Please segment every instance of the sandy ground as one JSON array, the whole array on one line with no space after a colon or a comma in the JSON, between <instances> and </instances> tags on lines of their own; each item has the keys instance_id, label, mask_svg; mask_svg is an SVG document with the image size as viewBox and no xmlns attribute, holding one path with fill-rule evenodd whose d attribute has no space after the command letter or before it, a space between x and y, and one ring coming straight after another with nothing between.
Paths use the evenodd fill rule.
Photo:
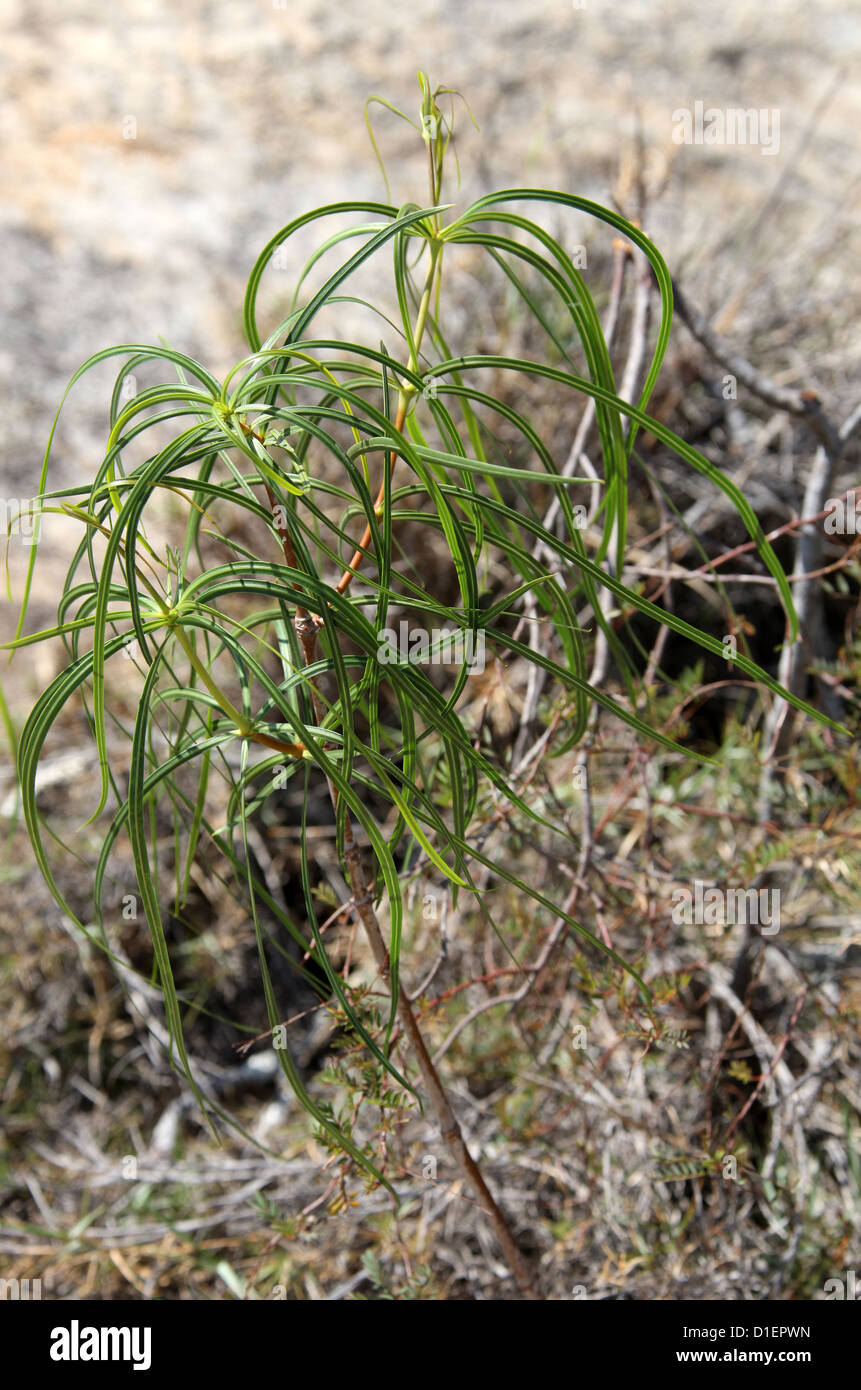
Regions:
<instances>
[{"instance_id":1,"label":"sandy ground","mask_svg":"<svg viewBox=\"0 0 861 1390\"><path fill-rule=\"evenodd\" d=\"M255 254L270 233L299 210L336 198L383 194L363 123L363 99L378 91L415 114L417 67L465 92L482 132L461 121L465 196L495 185L550 184L606 198L638 110L649 149L679 153L671 189L649 228L671 261L696 247L700 261L732 235L734 211L743 218L781 178L790 180L786 206L815 217L817 203L857 189L861 91L850 75L861 53L861 10L847 3L778 1L760 9L745 3L662 3L536 0L527 7L498 0L335 7L304 0L168 4L161 0L106 7L78 0L61 7L2 0L0 216L3 262L3 477L18 485L32 477L32 450L70 373L86 354L115 341L148 341L160 334L219 363L229 362L239 342L234 307ZM672 146L673 111L703 104L780 111L782 145L774 157L749 147ZM381 126L397 201L424 196L423 165L404 126ZM835 81L839 84L801 159L794 157L817 104ZM85 408L70 441L82 460L92 427ZM850 272L849 246L837 271Z\"/></svg>"}]
</instances>

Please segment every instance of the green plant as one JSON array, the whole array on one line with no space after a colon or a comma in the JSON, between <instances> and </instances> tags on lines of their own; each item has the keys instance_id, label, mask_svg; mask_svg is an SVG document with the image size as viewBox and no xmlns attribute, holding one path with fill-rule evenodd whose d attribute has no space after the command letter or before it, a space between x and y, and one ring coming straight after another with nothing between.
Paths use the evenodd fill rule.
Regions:
<instances>
[{"instance_id":1,"label":"green plant","mask_svg":"<svg viewBox=\"0 0 861 1390\"><path fill-rule=\"evenodd\" d=\"M613 599L721 657L723 642L653 604L619 580L627 537L628 465L639 430L646 428L730 498L778 587L793 636L798 629L786 578L743 494L715 467L646 412L671 331L672 291L668 269L648 238L625 218L575 194L535 189L505 189L444 220L443 167L452 136L454 104L422 74L419 130L427 149L428 206L353 200L296 217L269 242L251 272L243 319L250 352L220 383L206 366L169 347L121 346L97 353L76 372L66 393L93 367L119 357L105 456L92 481L61 491L48 489L51 431L36 506L79 520L82 532L51 629L25 634L27 602L37 549L33 546L15 648L61 637L67 652L66 666L36 703L17 744L23 812L39 866L61 909L106 952L116 950L101 902L111 856L121 835L130 843L173 1048L195 1091L163 915L173 874L175 905L186 899L194 857L206 841L222 854L254 921L268 1024L279 1042L281 1013L270 973L270 953L285 949L261 921L261 901L321 971L343 1020L377 1065L377 1083L417 1094L391 1044L398 1022L452 1154L489 1215L523 1296L536 1296L532 1274L464 1142L400 977L404 884L420 865L432 869L458 894L474 893L477 909L505 939L475 885L476 868L485 868L627 972L638 1008L652 1009L643 978L534 883L486 857L476 831L490 796L567 839L547 808L533 804L467 722L462 704L477 650L511 654L541 669L555 684L553 756L584 741L596 705L612 711L642 739L685 752L644 717L636 668L607 611ZM637 402L621 400L593 298L570 255L539 219L548 209L577 211L613 228L648 259L661 295L661 324ZM95 928L75 916L52 866L34 787L38 761L61 713L72 699L84 701L101 771L91 822L110 812L93 875ZM359 1005L327 954L315 912L307 821L313 787L328 787L340 861L391 1002L383 1019ZM442 287L449 260L483 251L544 333L553 361L451 351ZM301 859L305 917L288 916L256 873L248 845L249 824L267 796L292 783L302 790ZM526 387L536 379L593 402L600 448L600 480L567 475L525 411ZM325 237L302 269L288 312L264 338L258 328L258 295L265 268L303 228L347 215L362 219ZM392 648L389 633L395 609L460 636L462 654L446 684ZM277 1050L293 1091L329 1141L376 1181L392 1185L379 1159L308 1093L286 1045ZM587 676L589 645L574 606L585 606L619 670L623 692L615 699ZM396 317L348 291L366 262L392 255ZM359 304L382 326L363 340L316 328ZM513 623L528 600L553 653L531 649ZM110 677L119 663L137 709L129 727L115 711ZM579 502L600 485L602 499L590 519L599 536L589 553ZM176 373L125 398L124 382L160 364ZM734 655L734 666L774 692L782 688L746 656ZM167 810L174 829L171 857L158 846L157 813ZM131 746L127 791L120 782L122 741ZM548 497L558 509L559 527L541 518ZM329 257L341 262L310 290Z\"/></svg>"}]
</instances>

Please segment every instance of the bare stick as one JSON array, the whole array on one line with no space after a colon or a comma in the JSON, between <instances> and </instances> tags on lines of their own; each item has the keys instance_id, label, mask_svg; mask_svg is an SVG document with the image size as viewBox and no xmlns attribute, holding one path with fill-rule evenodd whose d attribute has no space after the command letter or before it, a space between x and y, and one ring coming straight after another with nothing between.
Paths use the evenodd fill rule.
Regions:
<instances>
[{"instance_id":1,"label":"bare stick","mask_svg":"<svg viewBox=\"0 0 861 1390\"><path fill-rule=\"evenodd\" d=\"M677 283L673 280L674 307L693 335L710 354L717 361L758 397L774 408L805 419L823 444L838 453L842 451L838 432L825 414L815 391L800 391L778 385L755 367L714 331L703 316L687 300Z\"/></svg>"},{"instance_id":2,"label":"bare stick","mask_svg":"<svg viewBox=\"0 0 861 1390\"><path fill-rule=\"evenodd\" d=\"M689 303L677 284L673 282L675 308L693 335L710 354L754 394L774 408L804 419L820 443L807 481L802 511L812 521L800 527L793 577L797 585L794 602L802 634L802 642L783 645L777 677L790 693L801 694L807 663L805 657L814 649L823 630L821 591L813 588L815 576L822 570L822 546L820 532L813 519L820 517L833 482L837 464L851 438L861 426L861 404L855 408L839 428L835 425L812 390L795 390L777 385L713 331L703 316ZM782 698L774 699L765 721L763 744L766 750L760 779L759 814L761 822L769 821L771 812L772 763L776 751L787 742L791 729L787 716L790 707Z\"/></svg>"}]
</instances>

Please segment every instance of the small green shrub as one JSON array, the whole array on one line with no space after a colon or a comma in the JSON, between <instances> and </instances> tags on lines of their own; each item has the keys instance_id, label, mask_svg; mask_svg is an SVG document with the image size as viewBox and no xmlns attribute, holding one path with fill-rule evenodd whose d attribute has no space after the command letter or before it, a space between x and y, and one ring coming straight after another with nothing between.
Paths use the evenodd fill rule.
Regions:
<instances>
[{"instance_id":1,"label":"small green shrub","mask_svg":"<svg viewBox=\"0 0 861 1390\"><path fill-rule=\"evenodd\" d=\"M486 857L477 831L490 795L550 830L567 833L514 786L503 761L478 737L463 712L477 653L510 655L540 666L550 679L559 730L546 755L565 753L583 741L595 706L610 710L645 740L685 752L644 719L636 670L610 619L602 594L722 656L722 641L654 605L619 580L627 536L628 466L638 431L647 429L730 498L778 587L793 636L798 629L786 578L746 499L718 469L646 412L671 332L672 291L667 266L648 238L622 216L572 193L517 187L483 197L461 212L443 201L443 167L454 129L441 104L447 93L420 74L422 105L416 129L425 143L429 174L428 206L347 200L298 216L271 238L251 272L243 314L250 353L220 382L205 365L168 346L107 347L81 366L67 390L99 364L119 359L104 458L92 479L59 491L49 488L50 439L36 506L78 520L82 532L50 630L25 634L27 598L38 549L34 544L15 649L61 637L67 654L63 670L36 702L17 745L24 815L40 869L63 912L110 954L114 927L102 910L103 886L120 836L130 842L173 1048L192 1085L163 910L188 894L192 862L204 844L216 847L246 900L255 928L268 1024L277 1037L282 1014L270 974L271 953L284 947L261 922L261 901L324 975L345 1023L365 1046L376 1085L415 1090L389 1044L397 1016L447 1139L483 1202L493 1202L472 1164L400 983L404 882L423 864L459 894L471 894L482 866L540 910L566 915L550 891ZM327 954L312 899L312 841L301 835L304 914L288 915L257 876L248 849L248 827L266 798L287 785L301 788L305 827L315 785L329 790L340 861L383 976L390 975L390 1005L379 1018L355 1000ZM595 304L573 258L540 221L548 212L585 214L615 231L648 258L660 295L660 323L638 400L621 401ZM109 815L93 877L95 929L74 915L56 873L35 792L36 767L57 720L72 700L84 702L101 770L91 820ZM463 255L488 257L548 342L541 360L451 350L443 285ZM527 412L529 385L539 378L596 407L601 500L588 519L601 538L589 551L583 523L596 482L566 474ZM283 321L261 330L257 300L264 271L304 232L334 224L304 265ZM309 1094L285 1045L277 1053L291 1087L330 1143L389 1186L372 1146L360 1144ZM624 687L618 699L588 682L588 656L595 631L602 632ZM391 257L392 304L353 296L353 281L365 264ZM392 643L400 624L449 635L423 652L428 669ZM649 1008L649 990L632 968L568 916L569 931L628 973L640 1007ZM362 306L377 329L358 341L317 327ZM547 651L532 649L514 625L527 596L547 638ZM494 1205L491 1214L524 1295L535 1294L532 1280ZM127 727L110 692L119 666L126 699L131 679L137 715ZM782 687L742 654L734 665L773 692ZM172 853L158 849L156 813L167 813L174 828ZM155 369L165 376L128 398L128 379ZM545 525L546 508L556 500L561 525ZM588 632L577 621L584 606L594 616Z\"/></svg>"}]
</instances>

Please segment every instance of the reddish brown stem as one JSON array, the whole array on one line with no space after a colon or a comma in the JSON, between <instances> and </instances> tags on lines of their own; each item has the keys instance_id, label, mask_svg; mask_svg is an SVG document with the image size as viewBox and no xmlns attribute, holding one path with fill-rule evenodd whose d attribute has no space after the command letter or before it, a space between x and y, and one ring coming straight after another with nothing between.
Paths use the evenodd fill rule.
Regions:
<instances>
[{"instance_id":1,"label":"reddish brown stem","mask_svg":"<svg viewBox=\"0 0 861 1390\"><path fill-rule=\"evenodd\" d=\"M504 1215L491 1193L475 1161L470 1154L440 1078L429 1053L404 987L399 983L397 993L397 1010L402 1029L413 1050L425 1088L436 1114L442 1139L479 1204L489 1217L506 1260L524 1299L539 1300L534 1274L516 1242ZM373 904L373 896L364 875L349 816L345 820L345 856L353 899L353 908L367 935L380 974L386 986L391 987L390 958ZM313 616L297 604L295 625L301 642L306 667L315 663L318 626ZM296 569L295 555L287 528L277 524L276 498L267 484L266 489L288 566ZM325 711L317 684L311 679L310 690L318 725L322 724ZM330 782L329 792L337 816L338 790ZM349 571L341 582L344 590L352 575ZM391 453L388 465L393 468L396 455ZM403 425L399 414L398 430ZM354 556L353 569L359 563Z\"/></svg>"},{"instance_id":2,"label":"reddish brown stem","mask_svg":"<svg viewBox=\"0 0 861 1390\"><path fill-rule=\"evenodd\" d=\"M501 1248L523 1297L529 1300L539 1300L534 1274L516 1242L501 1210L490 1192L478 1166L470 1154L440 1078L428 1051L403 985L399 983L397 992L399 1020L416 1058L425 1088L436 1113L442 1139L482 1208L490 1218ZM380 975L390 985L390 959L360 865L359 850L354 841L348 819L345 826L346 858L355 908L368 937Z\"/></svg>"},{"instance_id":3,"label":"reddish brown stem","mask_svg":"<svg viewBox=\"0 0 861 1390\"><path fill-rule=\"evenodd\" d=\"M369 523L355 552L349 566L344 572L336 587L338 593L342 594L345 592L367 552L373 532ZM399 433L403 427L406 416L406 402L399 408L395 422L395 428ZM385 494L385 477L379 490L375 504L375 515L383 504ZM389 477L393 473L397 457L394 451L390 451L388 458Z\"/></svg>"}]
</instances>

